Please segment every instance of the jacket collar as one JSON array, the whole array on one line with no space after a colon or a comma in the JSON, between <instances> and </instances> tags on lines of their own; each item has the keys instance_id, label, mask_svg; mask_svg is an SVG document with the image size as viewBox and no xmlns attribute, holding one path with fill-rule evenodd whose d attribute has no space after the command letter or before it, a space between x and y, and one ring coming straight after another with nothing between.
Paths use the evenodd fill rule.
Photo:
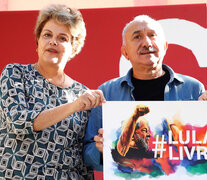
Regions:
<instances>
[{"instance_id":1,"label":"jacket collar","mask_svg":"<svg viewBox=\"0 0 207 180\"><path fill-rule=\"evenodd\" d=\"M168 71L170 75L170 79L168 83L169 84L173 82L174 81L178 82L179 83L184 83L184 81L178 74L174 72L172 68L171 68L167 65L163 64L162 66L163 70ZM130 69L125 76L123 76L120 82L120 86L122 86L127 83L130 87L133 87L133 85L131 81L131 79L133 72L133 71L131 67Z\"/></svg>"}]
</instances>

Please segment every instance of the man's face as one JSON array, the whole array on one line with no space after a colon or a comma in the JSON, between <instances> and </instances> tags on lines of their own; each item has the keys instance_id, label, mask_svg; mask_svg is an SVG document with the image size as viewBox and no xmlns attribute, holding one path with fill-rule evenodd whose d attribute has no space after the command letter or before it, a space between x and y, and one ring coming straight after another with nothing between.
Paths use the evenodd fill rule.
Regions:
<instances>
[{"instance_id":1,"label":"man's face","mask_svg":"<svg viewBox=\"0 0 207 180\"><path fill-rule=\"evenodd\" d=\"M150 131L149 133L149 128L146 122L142 121L140 123L140 128L136 129L134 134L134 138L133 138L135 142L136 145L139 149L148 150L149 139L151 136Z\"/></svg>"},{"instance_id":2,"label":"man's face","mask_svg":"<svg viewBox=\"0 0 207 180\"><path fill-rule=\"evenodd\" d=\"M165 53L167 49L167 43L165 40L163 32L162 32L161 28L156 21L152 20L148 22L146 21L136 21L129 25L129 26L126 31L125 36L125 45L122 46L122 54L128 59L129 59L134 69L136 69L136 67L143 68L155 68L160 65L161 67Z\"/></svg>"}]
</instances>

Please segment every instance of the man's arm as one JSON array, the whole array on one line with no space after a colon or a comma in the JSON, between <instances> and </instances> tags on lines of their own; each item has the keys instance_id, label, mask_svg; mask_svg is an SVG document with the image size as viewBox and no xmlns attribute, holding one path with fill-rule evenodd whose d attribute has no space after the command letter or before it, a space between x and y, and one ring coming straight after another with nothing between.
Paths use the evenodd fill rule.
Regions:
<instances>
[{"instance_id":1,"label":"man's arm","mask_svg":"<svg viewBox=\"0 0 207 180\"><path fill-rule=\"evenodd\" d=\"M135 130L136 124L137 121L139 117L144 115L148 113L149 112L149 108L147 106L141 105L137 105L134 112L127 122L119 138L117 145L117 151L118 151L120 155L125 156L129 149L132 138L133 135Z\"/></svg>"},{"instance_id":2,"label":"man's arm","mask_svg":"<svg viewBox=\"0 0 207 180\"><path fill-rule=\"evenodd\" d=\"M96 107L98 108L93 108L91 111L89 119L86 130L86 132L84 140L84 148L83 155L84 163L89 166L90 166L94 169L99 171L103 170L102 157L101 157L102 155L100 151L98 149L94 140L94 138L98 133L99 129L102 128L102 107L100 106Z\"/></svg>"}]
</instances>

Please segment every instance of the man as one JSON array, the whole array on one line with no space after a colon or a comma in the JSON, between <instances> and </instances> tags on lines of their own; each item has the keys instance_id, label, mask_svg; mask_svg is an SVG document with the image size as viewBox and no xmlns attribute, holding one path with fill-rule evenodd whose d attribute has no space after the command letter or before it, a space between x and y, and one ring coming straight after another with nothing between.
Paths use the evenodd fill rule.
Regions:
<instances>
[{"instance_id":1,"label":"man","mask_svg":"<svg viewBox=\"0 0 207 180\"><path fill-rule=\"evenodd\" d=\"M150 173L151 165L151 161L147 161L146 159L150 158L154 158L154 154L153 152L149 150L149 139L151 136L148 123L146 119L145 119L141 117L149 112L149 108L147 106L141 105L137 105L134 112L130 118L127 121L118 140L116 147L111 151L113 160L116 162L119 167L123 172L127 171L127 172L131 171L138 170L142 172ZM144 161L143 158L145 158L145 162L147 162L148 163L143 165Z\"/></svg>"},{"instance_id":2,"label":"man","mask_svg":"<svg viewBox=\"0 0 207 180\"><path fill-rule=\"evenodd\" d=\"M134 153L135 154L142 158L143 154L139 156L137 152L143 152L141 153L147 152L149 139L151 135L149 131L148 122L143 118L139 118L142 116L148 113L150 109L146 106L142 105L137 105L134 112L130 118L127 121L125 125L117 143L116 150L119 155L123 157L130 158L137 158L139 157L134 157ZM114 151L111 152L115 155L117 153Z\"/></svg>"},{"instance_id":3,"label":"man","mask_svg":"<svg viewBox=\"0 0 207 180\"><path fill-rule=\"evenodd\" d=\"M164 33L159 23L155 20L145 15L139 15L126 25L122 34L123 41L121 49L122 54L132 63L132 67L125 76L111 80L103 84L99 87L103 92L106 100L111 101L157 100L163 100L167 101L178 100L198 100L199 96L204 92L204 87L202 83L191 77L175 73L169 66L162 64L166 52L168 47L168 44L165 39ZM103 135L102 122L102 110L101 106L96 108L92 109L89 120L84 142L85 143L84 152L84 157L85 163L91 166L96 170L102 170Z\"/></svg>"}]
</instances>

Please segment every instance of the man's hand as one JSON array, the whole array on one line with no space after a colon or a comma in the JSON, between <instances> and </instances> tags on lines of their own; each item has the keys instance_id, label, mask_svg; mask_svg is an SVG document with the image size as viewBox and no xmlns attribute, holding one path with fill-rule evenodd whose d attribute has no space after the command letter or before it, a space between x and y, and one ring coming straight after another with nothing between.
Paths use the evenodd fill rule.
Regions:
<instances>
[{"instance_id":1,"label":"man's hand","mask_svg":"<svg viewBox=\"0 0 207 180\"><path fill-rule=\"evenodd\" d=\"M207 99L207 91L206 91L197 99L201 101L206 101Z\"/></svg>"},{"instance_id":2,"label":"man's hand","mask_svg":"<svg viewBox=\"0 0 207 180\"><path fill-rule=\"evenodd\" d=\"M134 116L137 118L146 114L150 112L149 107L145 105L140 105L142 104L138 105L137 105L134 112Z\"/></svg>"},{"instance_id":3,"label":"man's hand","mask_svg":"<svg viewBox=\"0 0 207 180\"><path fill-rule=\"evenodd\" d=\"M96 146L101 153L103 153L103 140L104 142L103 135L103 130L101 127L98 132L98 135L96 136L94 136L94 141L96 142Z\"/></svg>"}]
</instances>

